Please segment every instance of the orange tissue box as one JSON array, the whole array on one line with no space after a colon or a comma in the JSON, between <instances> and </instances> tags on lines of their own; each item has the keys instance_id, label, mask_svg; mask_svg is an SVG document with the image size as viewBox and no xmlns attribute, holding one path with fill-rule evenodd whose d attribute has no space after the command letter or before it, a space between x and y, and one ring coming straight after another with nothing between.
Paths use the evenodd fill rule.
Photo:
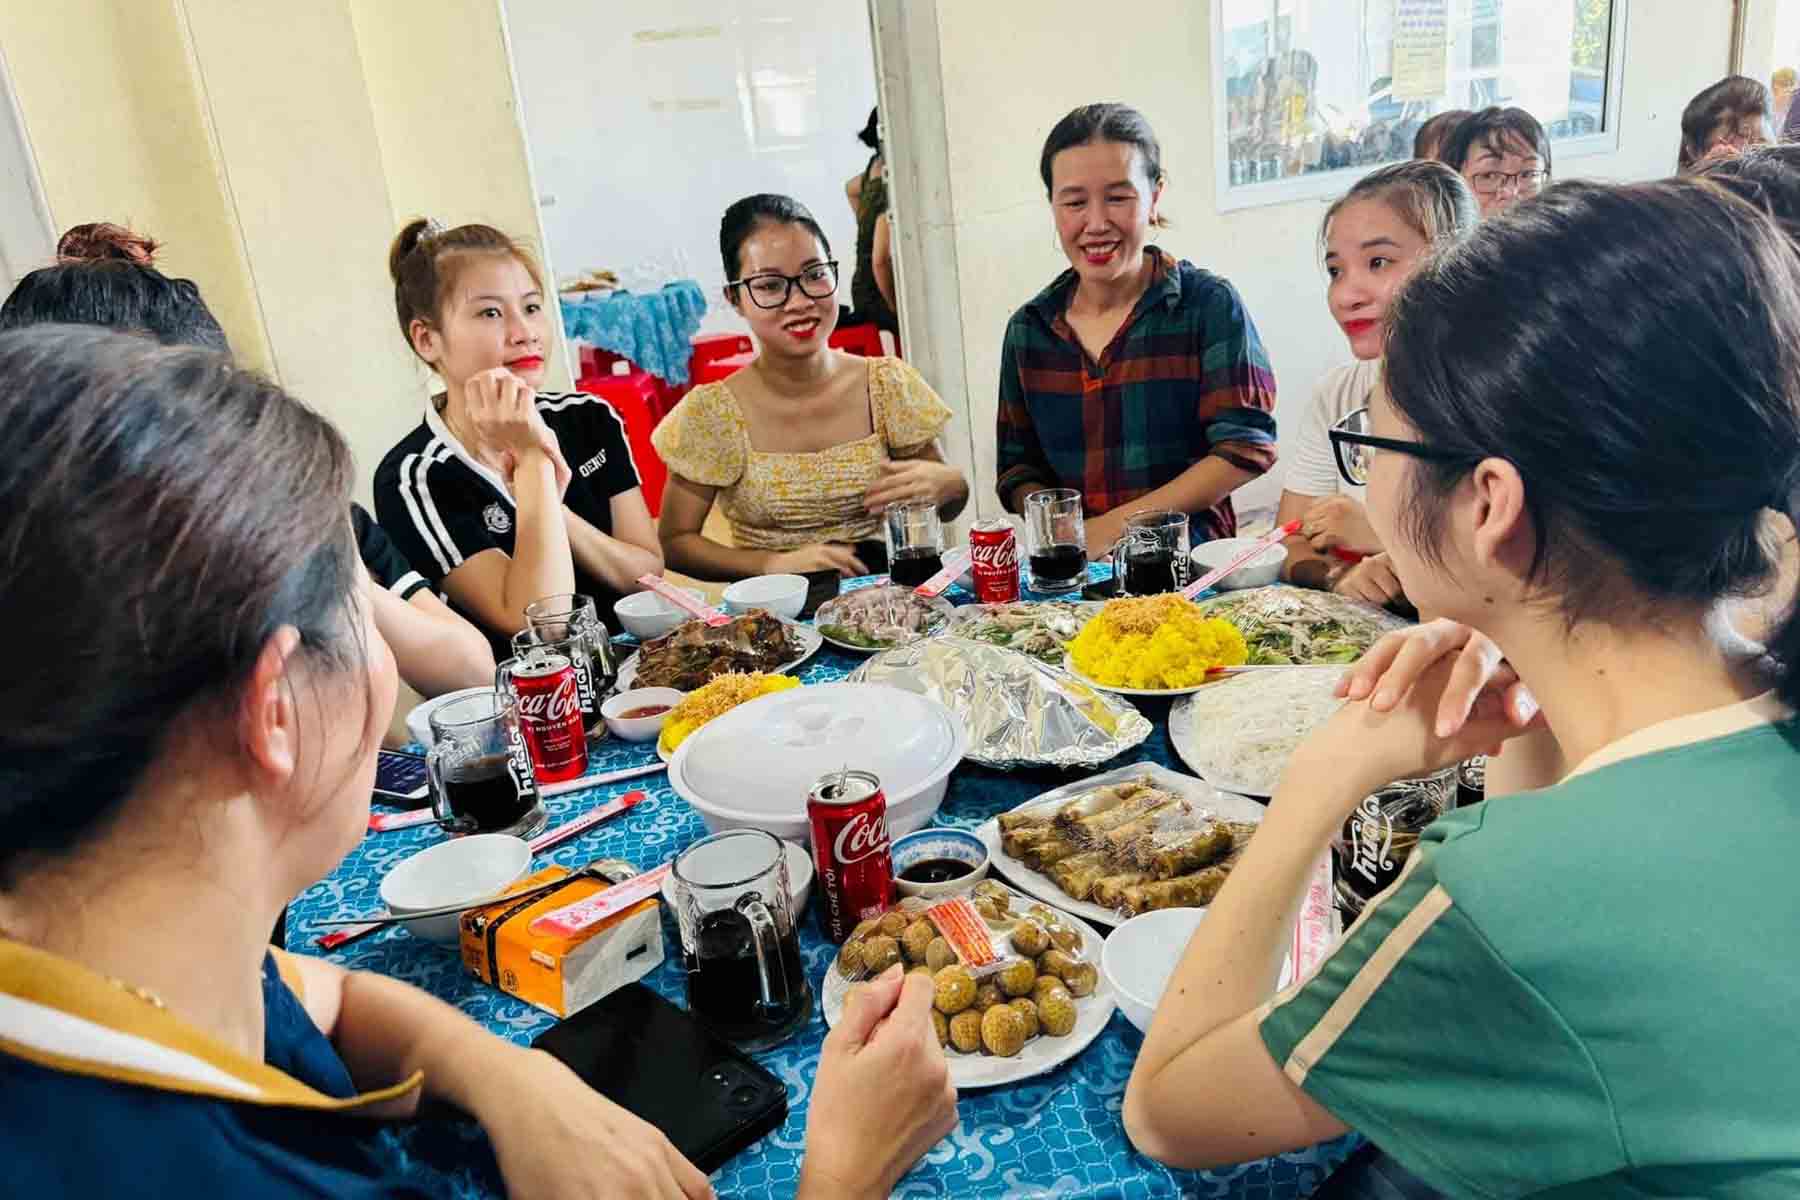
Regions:
<instances>
[{"instance_id":1,"label":"orange tissue box","mask_svg":"<svg viewBox=\"0 0 1800 1200\"><path fill-rule=\"evenodd\" d=\"M481 981L563 1019L619 988L646 975L664 960L664 945L657 898L648 898L573 936L531 931L534 919L606 890L611 885L590 876L574 877L566 867L549 866L514 884L510 890L519 890L570 877L568 886L515 903L503 901L461 914L461 955L465 968Z\"/></svg>"}]
</instances>

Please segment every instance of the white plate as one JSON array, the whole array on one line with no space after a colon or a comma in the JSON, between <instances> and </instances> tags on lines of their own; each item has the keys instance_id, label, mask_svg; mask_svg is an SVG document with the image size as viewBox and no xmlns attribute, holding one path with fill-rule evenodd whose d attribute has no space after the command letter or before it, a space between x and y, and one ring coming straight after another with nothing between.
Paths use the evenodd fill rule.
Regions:
<instances>
[{"instance_id":1,"label":"white plate","mask_svg":"<svg viewBox=\"0 0 1800 1200\"><path fill-rule=\"evenodd\" d=\"M790 895L792 903L791 914L798 921L811 892L815 876L815 869L809 849L784 839L783 845L789 876ZM665 877L661 887L662 898L671 914L676 911L676 901L674 891L674 880L672 874Z\"/></svg>"},{"instance_id":2,"label":"white plate","mask_svg":"<svg viewBox=\"0 0 1800 1200\"><path fill-rule=\"evenodd\" d=\"M1041 1035L1027 1042L1016 1057L1002 1058L978 1053L966 1055L946 1047L951 1080L959 1089L990 1087L1017 1082L1046 1073L1081 1053L1105 1028L1116 1006L1113 990L1099 969L1105 942L1093 930L1080 922L1069 923L1083 935L1081 958L1093 964L1098 977L1094 993L1076 1000L1077 1024L1070 1034L1061 1038ZM843 978L834 965L828 968L821 988L823 1016L828 1026L834 1025L841 1015L848 991L853 985Z\"/></svg>"},{"instance_id":3,"label":"white plate","mask_svg":"<svg viewBox=\"0 0 1800 1200\"><path fill-rule=\"evenodd\" d=\"M1168 731L1171 743L1180 760L1219 790L1266 798L1272 794L1263 785L1264 781L1233 779L1203 769L1201 764L1209 761L1201 748L1200 735L1195 731L1191 700L1183 699L1172 705L1168 720ZM1267 668L1272 672L1320 671L1320 667L1295 665ZM1226 678L1240 681L1248 676L1239 675ZM1349 669L1333 666L1338 672ZM1267 678L1259 668L1258 676Z\"/></svg>"},{"instance_id":4,"label":"white plate","mask_svg":"<svg viewBox=\"0 0 1800 1200\"><path fill-rule=\"evenodd\" d=\"M1151 697L1178 697L1190 695L1209 685L1205 683L1175 689L1135 689L1122 686L1108 685L1089 678L1075 666L1071 656L1064 656L1063 669L1078 679L1097 689L1128 696Z\"/></svg>"},{"instance_id":5,"label":"white plate","mask_svg":"<svg viewBox=\"0 0 1800 1200\"><path fill-rule=\"evenodd\" d=\"M940 597L930 598L917 597L939 616L941 620L935 626L911 639L878 646L868 646L842 641L818 631L821 638L835 647L850 653L871 655L938 635L950 627L954 606ZM837 600L828 601L820 606L821 610L850 597L860 595L871 589L861 589L856 592L843 593ZM821 619L821 614L814 614L815 628Z\"/></svg>"},{"instance_id":6,"label":"white plate","mask_svg":"<svg viewBox=\"0 0 1800 1200\"><path fill-rule=\"evenodd\" d=\"M823 639L816 629L793 621L779 618L799 640L801 649L796 657L774 668L771 673L783 673L791 671L807 662L820 649ZM639 653L635 652L620 665L614 692L623 692L635 686Z\"/></svg>"},{"instance_id":7,"label":"white plate","mask_svg":"<svg viewBox=\"0 0 1800 1200\"><path fill-rule=\"evenodd\" d=\"M1068 800L1105 785L1149 775L1157 785L1186 798L1223 819L1260 823L1266 810L1263 805L1247 797L1217 790L1205 781L1164 768L1158 764L1145 762L1114 769L1055 789L1017 806L1013 811L1039 804ZM1129 918L1095 902L1072 899L1054 880L1004 852L997 816L982 824L975 832L989 850L993 868L1018 888L1049 905L1100 924L1115 927Z\"/></svg>"}]
</instances>

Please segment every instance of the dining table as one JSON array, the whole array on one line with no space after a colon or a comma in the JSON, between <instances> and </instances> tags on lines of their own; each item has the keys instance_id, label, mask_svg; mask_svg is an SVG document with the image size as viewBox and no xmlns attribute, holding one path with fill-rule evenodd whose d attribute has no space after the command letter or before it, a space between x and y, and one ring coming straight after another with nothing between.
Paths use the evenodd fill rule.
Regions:
<instances>
[{"instance_id":1,"label":"dining table","mask_svg":"<svg viewBox=\"0 0 1800 1200\"><path fill-rule=\"evenodd\" d=\"M1173 1170L1135 1151L1123 1131L1122 1108L1126 1084L1144 1037L1116 1010L1100 1035L1075 1057L1039 1076L959 1095L957 1126L899 1180L895 1197L1091 1197L1118 1200L1158 1197L1240 1197L1285 1200L1308 1196L1362 1143L1357 1134L1276 1156L1212 1170ZM378 889L384 875L400 861L449 836L430 824L368 834L330 875L305 891L289 908L288 949L409 982L453 1005L502 1038L524 1046L555 1024L556 1017L482 983L465 971L456 947L432 944L391 925L326 951L319 946L323 922L382 910ZM665 774L655 774L546 799L550 829L636 790L644 796L629 808L542 854L534 866L555 863L573 869L599 858L621 858L646 871L665 863L708 832L701 816L672 790ZM719 1197L793 1196L799 1179L809 1101L827 1027L817 1005L810 1021L785 1043L753 1057L787 1086L788 1110L784 1123L717 1169L710 1178ZM970 830L1037 795L1104 769L1145 761L1184 771L1169 739L1167 698L1132 697L1155 728L1146 741L1100 768L995 770L966 761L956 768L933 824ZM472 1123L436 1122L393 1131L394 1153L432 1161L465 1194L504 1195L486 1138ZM674 917L664 911L666 959L641 982L685 1008L685 974ZM799 919L801 950L808 982L819 995L837 953L810 912ZM629 743L610 736L589 754L590 775L656 763L654 742ZM867 658L827 645L794 672L805 685L841 681ZM955 605L975 601L959 583L944 594ZM880 576L845 581L844 591L886 582ZM1095 583L1111 577L1104 563L1089 568Z\"/></svg>"}]
</instances>

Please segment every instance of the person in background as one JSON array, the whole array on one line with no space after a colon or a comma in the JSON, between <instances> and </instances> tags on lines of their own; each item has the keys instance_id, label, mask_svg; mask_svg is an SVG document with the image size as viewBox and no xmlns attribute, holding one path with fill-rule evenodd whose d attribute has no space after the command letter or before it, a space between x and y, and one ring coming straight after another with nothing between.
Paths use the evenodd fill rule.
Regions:
<instances>
[{"instance_id":1,"label":"person in background","mask_svg":"<svg viewBox=\"0 0 1800 1200\"><path fill-rule=\"evenodd\" d=\"M58 264L28 273L0 306L0 330L45 323L87 324L151 336L164 345L188 345L229 353L225 334L192 280L168 278L153 266L156 241L115 224L97 223L73 227L58 241ZM350 517L366 575L367 598L382 634L394 651L402 679L425 697L492 682L495 658L480 633L446 606L407 563L368 512L352 502Z\"/></svg>"},{"instance_id":2,"label":"person in background","mask_svg":"<svg viewBox=\"0 0 1800 1200\"><path fill-rule=\"evenodd\" d=\"M1158 248L1149 239L1164 223L1160 209L1165 180L1159 144L1145 116L1124 104L1102 103L1076 108L1054 126L1044 144L1039 164L1058 240L1071 266L1010 318L1002 344L996 433L999 500L1008 511L1021 512L1027 496L1043 488L1068 487L1082 491L1090 555L1100 557L1119 539L1130 513L1151 508L1189 513L1193 541L1232 536L1237 528L1231 493L1268 470L1276 461L1275 379L1254 324L1231 283Z\"/></svg>"},{"instance_id":3,"label":"person in background","mask_svg":"<svg viewBox=\"0 0 1800 1200\"><path fill-rule=\"evenodd\" d=\"M1470 110L1452 109L1434 115L1422 123L1416 133L1413 146L1413 159L1438 159L1445 144L1459 123L1473 114Z\"/></svg>"},{"instance_id":4,"label":"person in background","mask_svg":"<svg viewBox=\"0 0 1800 1200\"><path fill-rule=\"evenodd\" d=\"M707 1198L709 1183L660 1133L591 1090L554 1058L492 1036L456 1010L405 983L270 949L262 940L281 903L325 875L364 836L381 730L396 693L393 660L370 615L345 520L354 463L335 429L270 383L213 353L100 330L41 326L0 336L0 635L11 668L0 681L0 1139L11 1191L36 1195L359 1197L468 1194L451 1170L429 1177L381 1129L431 1099L459 1108L486 1129L509 1195L539 1197ZM955 1124L955 1092L929 1020L930 984L893 973L859 990L818 1064L800 1197L886 1195L903 1171ZM119 579L157 580L155 588L120 588Z\"/></svg>"},{"instance_id":5,"label":"person in background","mask_svg":"<svg viewBox=\"0 0 1800 1200\"><path fill-rule=\"evenodd\" d=\"M1484 219L1538 194L1551 178L1551 143L1541 124L1526 110L1516 107L1491 107L1472 114L1457 124L1442 144L1440 158L1463 176L1474 191Z\"/></svg>"},{"instance_id":6,"label":"person in background","mask_svg":"<svg viewBox=\"0 0 1800 1200\"><path fill-rule=\"evenodd\" d=\"M1765 582L1774 565L1759 537L1762 513L1800 507L1800 260L1768 217L1716 185L1679 179L1628 185L1564 183L1419 268L1398 301L1366 433L1335 431L1409 597L1442 619L1384 638L1339 686L1348 703L1297 750L1248 849L1192 938L1156 1013L1124 1098L1125 1128L1144 1153L1184 1168L1254 1158L1358 1129L1426 1185L1451 1195L1791 1195L1800 1184L1800 1129L1769 1116L1800 1104L1800 1045L1762 1034L1787 1019L1791 988L1771 985L1767 948L1800 938L1790 850L1800 833L1792 782L1800 768L1800 619L1783 622L1761 660L1720 634L1719 602ZM1312 976L1274 994L1289 926L1314 862L1367 795L1388 784L1505 744L1501 765L1532 738L1551 743L1544 770L1499 789L1490 759L1489 801L1451 811L1426 830L1399 877ZM1673 833L1694 821L1700 796L1705 818L1745 830L1725 862L1707 839Z\"/></svg>"},{"instance_id":7,"label":"person in background","mask_svg":"<svg viewBox=\"0 0 1800 1200\"><path fill-rule=\"evenodd\" d=\"M957 515L968 500L968 485L960 470L944 462L939 437L952 414L917 371L898 358L852 356L829 347L828 339L837 322L837 266L823 231L805 208L787 196L760 193L731 204L721 221L720 246L727 283L723 297L749 325L759 353L750 365L727 380L694 388L656 428L652 441L671 472L658 530L671 567L702 580L734 580L761 574L833 571L850 577L887 570L881 512L893 502L929 500L946 519ZM716 498L730 523L734 545L722 545L700 532Z\"/></svg>"},{"instance_id":8,"label":"person in background","mask_svg":"<svg viewBox=\"0 0 1800 1200\"><path fill-rule=\"evenodd\" d=\"M1291 448L1276 524L1302 520L1302 531L1283 542L1289 552L1282 573L1292 584L1334 591L1378 606L1405 602L1400 583L1364 508L1366 488L1343 481L1327 432L1352 411L1366 407L1380 374L1388 308L1411 273L1434 251L1467 236L1481 219L1472 191L1456 172L1437 161L1417 160L1383 167L1365 176L1327 210L1320 231L1329 308L1357 361L1323 375Z\"/></svg>"},{"instance_id":9,"label":"person in background","mask_svg":"<svg viewBox=\"0 0 1800 1200\"><path fill-rule=\"evenodd\" d=\"M1771 127L1784 136L1797 86L1800 86L1800 76L1793 67L1780 67L1772 73L1770 83L1772 96Z\"/></svg>"},{"instance_id":10,"label":"person in background","mask_svg":"<svg viewBox=\"0 0 1800 1200\"><path fill-rule=\"evenodd\" d=\"M1758 81L1742 75L1731 75L1706 88L1689 101L1681 116L1681 139L1678 158L1678 171L1691 172L1710 159L1735 154L1747 148L1766 144L1773 140L1770 118L1771 105L1768 90Z\"/></svg>"},{"instance_id":11,"label":"person in background","mask_svg":"<svg viewBox=\"0 0 1800 1200\"><path fill-rule=\"evenodd\" d=\"M857 136L873 153L863 172L846 182L846 193L857 222L856 268L852 281L853 311L849 323L872 324L891 332L898 332L897 305L894 278L891 225L884 158L879 138L878 109L872 108L867 123Z\"/></svg>"},{"instance_id":12,"label":"person in background","mask_svg":"<svg viewBox=\"0 0 1800 1200\"><path fill-rule=\"evenodd\" d=\"M605 401L582 393L542 393L550 334L542 272L526 250L503 232L479 223L447 229L435 222L415 218L397 235L389 254L398 323L407 343L444 386L426 404L423 421L385 455L374 476L376 514L414 567L485 633L503 658L512 635L526 626L525 607L547 595L577 593L593 596L608 627L615 625L614 600L639 588L638 577L662 572L662 557L621 419Z\"/></svg>"}]
</instances>

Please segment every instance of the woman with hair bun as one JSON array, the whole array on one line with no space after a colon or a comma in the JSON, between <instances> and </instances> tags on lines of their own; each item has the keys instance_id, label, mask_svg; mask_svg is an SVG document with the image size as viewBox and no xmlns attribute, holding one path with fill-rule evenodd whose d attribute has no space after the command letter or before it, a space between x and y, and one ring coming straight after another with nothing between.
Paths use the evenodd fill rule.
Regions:
<instances>
[{"instance_id":1,"label":"woman with hair bun","mask_svg":"<svg viewBox=\"0 0 1800 1200\"><path fill-rule=\"evenodd\" d=\"M543 393L550 327L541 270L525 248L497 229L475 223L449 229L421 217L404 226L388 255L399 327L413 353L436 374L443 388L428 401L422 422L385 455L373 479L377 515L418 572L482 629L503 657L513 634L526 627L525 607L545 596L578 592L594 597L607 624L616 625L613 600L639 588L638 577L662 572L662 557L621 419L605 401L583 393Z\"/></svg>"}]
</instances>

